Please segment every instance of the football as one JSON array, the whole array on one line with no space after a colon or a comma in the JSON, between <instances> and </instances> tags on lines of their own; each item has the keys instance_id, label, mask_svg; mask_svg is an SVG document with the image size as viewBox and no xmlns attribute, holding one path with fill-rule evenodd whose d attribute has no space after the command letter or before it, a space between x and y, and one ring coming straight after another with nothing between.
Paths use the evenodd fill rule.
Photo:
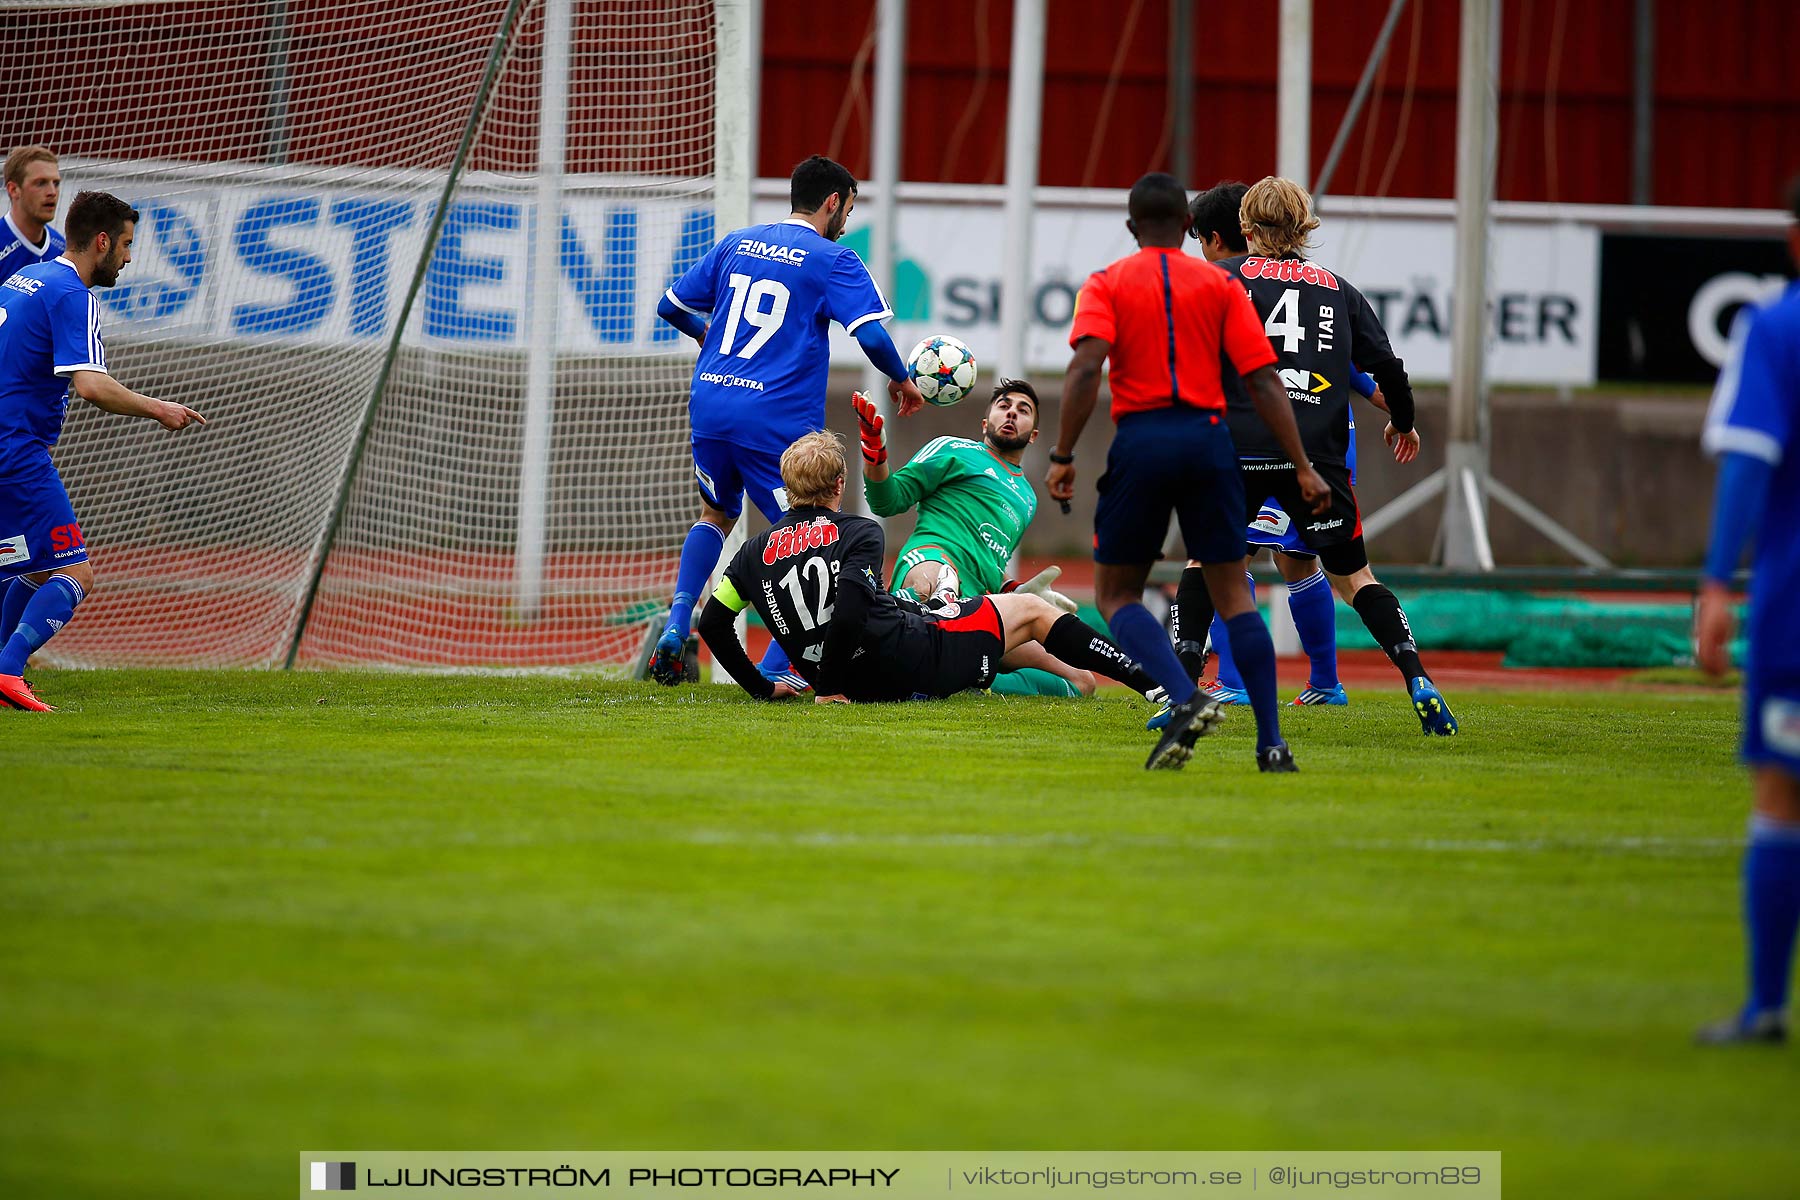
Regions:
<instances>
[{"instance_id":1,"label":"football","mask_svg":"<svg viewBox=\"0 0 1800 1200\"><path fill-rule=\"evenodd\" d=\"M977 373L976 360L967 345L955 338L945 335L934 335L921 340L908 355L909 374L927 401L935 405L948 406L956 404L973 389Z\"/></svg>"}]
</instances>

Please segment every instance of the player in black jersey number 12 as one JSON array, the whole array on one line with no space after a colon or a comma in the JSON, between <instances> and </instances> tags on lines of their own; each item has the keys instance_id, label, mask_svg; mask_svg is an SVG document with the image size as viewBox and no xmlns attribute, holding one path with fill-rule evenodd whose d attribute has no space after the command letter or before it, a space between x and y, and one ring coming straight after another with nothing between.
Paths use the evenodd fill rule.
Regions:
<instances>
[{"instance_id":1,"label":"player in black jersey number 12","mask_svg":"<svg viewBox=\"0 0 1800 1200\"><path fill-rule=\"evenodd\" d=\"M1074 615L1062 612L1040 596L1018 592L954 601L934 609L893 595L883 586L884 542L881 526L871 519L839 511L847 472L843 450L835 434L811 433L796 440L780 458L780 472L791 506L780 521L739 549L702 614L697 629L718 663L749 693L763 699L786 698L794 691L767 679L753 666L733 626L736 614L752 606L815 694L815 702L890 701L944 697L990 684L1005 653L1034 641L1064 663L1132 685L1140 669L1118 646ZM1166 737L1146 765L1152 769L1181 767L1196 741L1215 721L1195 722L1182 736Z\"/></svg>"}]
</instances>

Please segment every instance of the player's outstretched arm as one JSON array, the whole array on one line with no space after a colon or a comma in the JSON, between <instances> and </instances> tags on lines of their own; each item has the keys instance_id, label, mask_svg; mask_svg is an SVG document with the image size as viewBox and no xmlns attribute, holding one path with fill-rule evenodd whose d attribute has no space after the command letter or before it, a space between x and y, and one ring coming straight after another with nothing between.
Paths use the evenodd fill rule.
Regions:
<instances>
[{"instance_id":1,"label":"player's outstretched arm","mask_svg":"<svg viewBox=\"0 0 1800 1200\"><path fill-rule=\"evenodd\" d=\"M1763 513L1774 468L1771 463L1752 454L1728 451L1720 454L1709 546L1695 607L1696 662L1710 676L1722 676L1729 667L1729 645L1733 631L1731 579L1743 555L1744 548L1757 534L1755 514Z\"/></svg>"},{"instance_id":2,"label":"player's outstretched arm","mask_svg":"<svg viewBox=\"0 0 1800 1200\"><path fill-rule=\"evenodd\" d=\"M759 699L776 699L776 685L758 672L739 639L735 623L737 613L715 595L707 603L696 626L699 635L710 651L716 664L724 669L746 692Z\"/></svg>"},{"instance_id":3,"label":"player's outstretched arm","mask_svg":"<svg viewBox=\"0 0 1800 1200\"><path fill-rule=\"evenodd\" d=\"M1046 487L1052 498L1063 504L1066 513L1067 503L1074 497L1076 472L1072 461L1057 462L1056 459L1072 460L1075 446L1092 413L1097 401L1102 368L1112 343L1100 337L1086 336L1078 342L1066 375L1060 409L1057 441L1051 452L1052 466L1046 477Z\"/></svg>"},{"instance_id":4,"label":"player's outstretched arm","mask_svg":"<svg viewBox=\"0 0 1800 1200\"><path fill-rule=\"evenodd\" d=\"M692 309L678 303L672 290L667 291L658 303L657 312L658 317L699 343L704 344L707 328L704 318Z\"/></svg>"},{"instance_id":5,"label":"player's outstretched arm","mask_svg":"<svg viewBox=\"0 0 1800 1200\"><path fill-rule=\"evenodd\" d=\"M72 385L77 395L105 411L120 415L144 417L155 420L169 430L179 430L191 424L206 424L205 419L196 411L179 404L156 399L131 390L106 373L97 371L75 371Z\"/></svg>"},{"instance_id":6,"label":"player's outstretched arm","mask_svg":"<svg viewBox=\"0 0 1800 1200\"><path fill-rule=\"evenodd\" d=\"M885 553L880 527L872 521L861 521L846 529L840 544L840 562L834 586L833 606L821 652L815 688L819 696L830 697L846 694L852 677L852 663L880 588L880 574Z\"/></svg>"},{"instance_id":7,"label":"player's outstretched arm","mask_svg":"<svg viewBox=\"0 0 1800 1200\"><path fill-rule=\"evenodd\" d=\"M891 468L889 464L885 421L867 395L860 390L852 394L852 407L858 423L859 441L864 462L863 475L866 484L882 482L890 476Z\"/></svg>"},{"instance_id":8,"label":"player's outstretched arm","mask_svg":"<svg viewBox=\"0 0 1800 1200\"><path fill-rule=\"evenodd\" d=\"M1403 433L1390 421L1384 428L1384 440L1391 450L1397 463L1405 464L1415 460L1420 448L1420 436L1415 428ZM1390 414L1389 405L1380 387L1370 376L1353 368L1352 388L1384 414Z\"/></svg>"},{"instance_id":9,"label":"player's outstretched arm","mask_svg":"<svg viewBox=\"0 0 1800 1200\"><path fill-rule=\"evenodd\" d=\"M925 403L923 395L913 381L886 328L877 320L868 320L856 327L853 335L871 363L888 377L888 392L899 416L908 417L920 411Z\"/></svg>"}]
</instances>

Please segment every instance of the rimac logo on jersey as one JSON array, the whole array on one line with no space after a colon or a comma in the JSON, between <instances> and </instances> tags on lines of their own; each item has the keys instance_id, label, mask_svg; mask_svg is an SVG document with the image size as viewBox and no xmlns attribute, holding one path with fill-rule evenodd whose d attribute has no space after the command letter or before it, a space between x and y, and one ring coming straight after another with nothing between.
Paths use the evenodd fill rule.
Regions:
<instances>
[{"instance_id":1,"label":"rimac logo on jersey","mask_svg":"<svg viewBox=\"0 0 1800 1200\"><path fill-rule=\"evenodd\" d=\"M766 243L758 240L747 239L739 243L737 250L738 254L770 261L781 262L796 266L804 265L807 253L805 248Z\"/></svg>"},{"instance_id":2,"label":"rimac logo on jersey","mask_svg":"<svg viewBox=\"0 0 1800 1200\"><path fill-rule=\"evenodd\" d=\"M772 565L781 560L814 549L833 544L838 540L839 534L837 527L829 518L819 517L809 521L803 521L774 533L766 544L762 556L765 565Z\"/></svg>"},{"instance_id":3,"label":"rimac logo on jersey","mask_svg":"<svg viewBox=\"0 0 1800 1200\"><path fill-rule=\"evenodd\" d=\"M1246 259L1239 268L1240 274L1247 279L1262 279L1285 282L1302 282L1322 286L1332 290L1339 290L1338 281L1329 271L1309 261L1294 259L1272 259L1259 256L1253 256Z\"/></svg>"}]
</instances>

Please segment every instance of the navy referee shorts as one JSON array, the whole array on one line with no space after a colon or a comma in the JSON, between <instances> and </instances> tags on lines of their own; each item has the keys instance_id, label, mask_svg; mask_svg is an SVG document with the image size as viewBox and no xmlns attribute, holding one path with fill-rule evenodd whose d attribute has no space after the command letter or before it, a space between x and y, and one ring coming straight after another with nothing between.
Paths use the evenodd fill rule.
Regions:
<instances>
[{"instance_id":1,"label":"navy referee shorts","mask_svg":"<svg viewBox=\"0 0 1800 1200\"><path fill-rule=\"evenodd\" d=\"M1189 558L1206 564L1240 561L1246 553L1243 486L1235 449L1221 411L1180 406L1126 414L1120 417L1108 455L1106 473L1099 479L1094 558L1099 564L1126 565L1155 562L1160 556L1172 513L1179 523Z\"/></svg>"}]
</instances>

